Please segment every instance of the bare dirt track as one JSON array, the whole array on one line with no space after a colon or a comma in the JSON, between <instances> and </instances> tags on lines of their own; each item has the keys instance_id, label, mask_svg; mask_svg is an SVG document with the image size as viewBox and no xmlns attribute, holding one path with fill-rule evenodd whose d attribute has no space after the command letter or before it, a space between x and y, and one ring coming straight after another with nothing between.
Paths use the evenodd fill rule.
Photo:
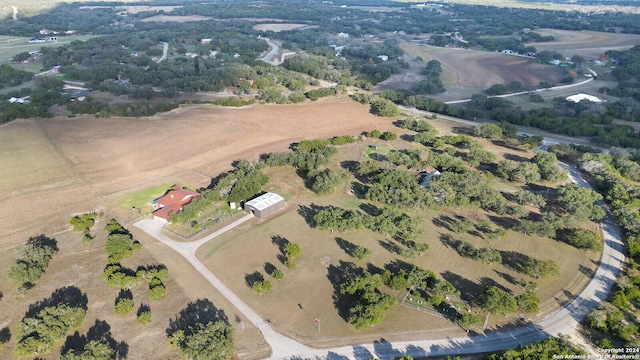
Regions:
<instances>
[{"instance_id":1,"label":"bare dirt track","mask_svg":"<svg viewBox=\"0 0 640 360\"><path fill-rule=\"evenodd\" d=\"M536 29L535 32L545 36L554 36L557 41L538 43L528 43L527 46L535 46L538 51L546 50L559 52L566 56L579 55L589 59L599 58L597 57L608 50L616 50L620 51L625 50L640 44L640 35L636 34L628 34L612 33L589 31L575 31L551 29Z\"/></svg>"}]
</instances>

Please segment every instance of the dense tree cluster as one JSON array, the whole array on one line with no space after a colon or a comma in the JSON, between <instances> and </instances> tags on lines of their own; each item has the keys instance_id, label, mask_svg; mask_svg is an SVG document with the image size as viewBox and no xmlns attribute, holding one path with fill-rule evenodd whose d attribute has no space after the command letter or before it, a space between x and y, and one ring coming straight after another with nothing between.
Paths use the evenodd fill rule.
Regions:
<instances>
[{"instance_id":1,"label":"dense tree cluster","mask_svg":"<svg viewBox=\"0 0 640 360\"><path fill-rule=\"evenodd\" d=\"M381 202L390 205L401 207L419 208L428 205L432 202L431 197L426 189L422 188L416 180L415 174L409 171L394 169L383 170L378 174L372 177L370 186L365 195L366 199Z\"/></svg>"},{"instance_id":2,"label":"dense tree cluster","mask_svg":"<svg viewBox=\"0 0 640 360\"><path fill-rule=\"evenodd\" d=\"M502 257L499 251L495 249L488 247L476 248L470 243L465 241L461 241L459 245L456 247L456 251L463 257L467 257L485 264L498 264L502 263Z\"/></svg>"},{"instance_id":3,"label":"dense tree cluster","mask_svg":"<svg viewBox=\"0 0 640 360\"><path fill-rule=\"evenodd\" d=\"M60 358L62 360L110 360L116 357L116 352L110 345L107 341L102 339L100 340L92 340L84 345L83 349L77 351L73 349L69 349L66 353L62 354Z\"/></svg>"},{"instance_id":4,"label":"dense tree cluster","mask_svg":"<svg viewBox=\"0 0 640 360\"><path fill-rule=\"evenodd\" d=\"M345 294L352 295L355 299L355 304L349 311L350 315L349 322L353 324L357 330L365 329L373 325L380 324L383 320L386 312L392 307L397 304L398 300L393 296L382 292L378 289L383 285L383 280L381 274L366 274L366 275L350 278L345 282L340 285L340 293Z\"/></svg>"},{"instance_id":5,"label":"dense tree cluster","mask_svg":"<svg viewBox=\"0 0 640 360\"><path fill-rule=\"evenodd\" d=\"M313 218L316 228L322 230L333 229L331 230L344 231L355 230L365 228L387 235L394 236L408 240L414 240L418 233L417 227L419 220L408 216L397 208L387 207L377 210L377 215L371 215L355 210L347 210L331 206L318 211Z\"/></svg>"},{"instance_id":6,"label":"dense tree cluster","mask_svg":"<svg viewBox=\"0 0 640 360\"><path fill-rule=\"evenodd\" d=\"M21 84L31 80L33 77L33 73L26 71L14 69L11 65L4 64L0 66L0 89L6 87L12 87L21 85ZM30 56L27 52L26 55ZM19 60L13 60L16 61L21 61Z\"/></svg>"},{"instance_id":7,"label":"dense tree cluster","mask_svg":"<svg viewBox=\"0 0 640 360\"><path fill-rule=\"evenodd\" d=\"M197 323L186 328L177 330L169 335L169 344L173 347L181 350L182 354L185 358L195 359L227 360L232 358L235 350L233 345L234 335L234 331L233 327L223 320L211 321L205 324L201 323Z\"/></svg>"},{"instance_id":8,"label":"dense tree cluster","mask_svg":"<svg viewBox=\"0 0 640 360\"><path fill-rule=\"evenodd\" d=\"M67 299L60 301L56 294L67 291L64 289L59 289L51 298L42 302L41 305L36 307L36 311L31 311L22 319L18 325L16 334L18 342L13 353L18 357L29 357L46 353L52 348L63 340L69 330L79 328L85 318L86 308L86 297L83 305L80 301L77 301L71 296Z\"/></svg>"},{"instance_id":9,"label":"dense tree cluster","mask_svg":"<svg viewBox=\"0 0 640 360\"><path fill-rule=\"evenodd\" d=\"M88 213L80 216L75 216L71 219L69 223L73 226L73 231L83 232L83 242L90 242L94 240L90 233L92 227L94 226L96 219L103 216L103 213Z\"/></svg>"},{"instance_id":10,"label":"dense tree cluster","mask_svg":"<svg viewBox=\"0 0 640 360\"><path fill-rule=\"evenodd\" d=\"M38 235L29 239L25 245L17 249L15 254L16 258L16 263L10 267L8 275L10 280L16 284L20 285L21 289L26 290L34 286L35 282L45 273L51 259L58 251L56 240L43 235Z\"/></svg>"},{"instance_id":11,"label":"dense tree cluster","mask_svg":"<svg viewBox=\"0 0 640 360\"><path fill-rule=\"evenodd\" d=\"M481 305L488 311L494 313L499 313L505 315L505 314L514 312L518 310L517 302L514 296L507 292L495 286L490 286L483 291L481 298Z\"/></svg>"}]
</instances>

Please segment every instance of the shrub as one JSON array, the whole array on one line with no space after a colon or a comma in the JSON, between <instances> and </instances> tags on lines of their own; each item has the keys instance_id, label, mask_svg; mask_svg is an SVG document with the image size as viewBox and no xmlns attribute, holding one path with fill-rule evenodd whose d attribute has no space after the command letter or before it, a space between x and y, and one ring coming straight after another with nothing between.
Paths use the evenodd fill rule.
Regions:
<instances>
[{"instance_id":1,"label":"shrub","mask_svg":"<svg viewBox=\"0 0 640 360\"><path fill-rule=\"evenodd\" d=\"M259 294L268 293L272 292L272 285L270 281L268 280L264 280L260 281L256 281L251 285L252 290Z\"/></svg>"},{"instance_id":2,"label":"shrub","mask_svg":"<svg viewBox=\"0 0 640 360\"><path fill-rule=\"evenodd\" d=\"M161 284L151 287L150 288L150 298L154 300L161 300L165 298L167 293L166 287L162 284Z\"/></svg>"},{"instance_id":3,"label":"shrub","mask_svg":"<svg viewBox=\"0 0 640 360\"><path fill-rule=\"evenodd\" d=\"M137 316L137 320L136 320L139 325L147 325L152 319L152 315L150 311L148 310L146 311L140 312Z\"/></svg>"},{"instance_id":4,"label":"shrub","mask_svg":"<svg viewBox=\"0 0 640 360\"><path fill-rule=\"evenodd\" d=\"M353 254L354 256L360 260L361 260L370 255L371 254L371 250L365 247L361 246L358 246L354 249Z\"/></svg>"},{"instance_id":5,"label":"shrub","mask_svg":"<svg viewBox=\"0 0 640 360\"><path fill-rule=\"evenodd\" d=\"M393 132L385 131L385 132L381 134L380 139L387 141L396 140L397 138L397 134Z\"/></svg>"},{"instance_id":6,"label":"shrub","mask_svg":"<svg viewBox=\"0 0 640 360\"><path fill-rule=\"evenodd\" d=\"M133 310L134 306L134 302L133 299L127 298L122 298L118 299L115 305L115 313L119 315L125 315L129 313Z\"/></svg>"},{"instance_id":7,"label":"shrub","mask_svg":"<svg viewBox=\"0 0 640 360\"><path fill-rule=\"evenodd\" d=\"M276 279L277 280L282 280L284 276L284 273L280 270L276 268L274 268L270 275Z\"/></svg>"}]
</instances>

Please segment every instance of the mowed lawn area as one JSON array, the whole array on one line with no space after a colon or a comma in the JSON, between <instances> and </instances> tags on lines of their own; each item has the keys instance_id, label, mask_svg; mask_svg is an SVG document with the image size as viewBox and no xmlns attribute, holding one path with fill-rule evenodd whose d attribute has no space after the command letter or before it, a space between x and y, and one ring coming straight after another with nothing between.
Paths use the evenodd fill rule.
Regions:
<instances>
[{"instance_id":1,"label":"mowed lawn area","mask_svg":"<svg viewBox=\"0 0 640 360\"><path fill-rule=\"evenodd\" d=\"M488 218L495 229L504 218L475 208L450 210L432 209L421 211L406 211L410 216L420 218L422 234L417 241L428 243L430 247L426 253L408 259L388 250L397 242L369 229L350 232L322 231L312 228L306 211L329 205L356 210L361 204L370 202L358 198L350 192L354 178L343 188L337 189L332 195L318 196L308 190L292 168L280 167L265 170L272 180L264 189L281 193L287 200L287 208L268 220L255 220L217 238L200 248L198 256L208 268L263 317L271 320L278 331L315 346L327 346L375 339L400 340L419 334L425 338L438 338L465 334L458 326L450 321L399 305L395 306L387 315L383 324L359 332L343 318L350 304L334 304L339 285L331 281L345 269L354 268L358 271L379 272L388 267L405 268L415 265L434 271L439 278L449 280L461 291L463 300L475 300L485 286L495 285L510 290L515 296L525 291L517 282L521 279L538 282L538 293L542 300L542 312L536 316L524 315L534 319L554 310L584 287L599 258L599 253L585 252L551 239L526 235L511 231L502 239L490 240L477 233L456 234L449 224L460 218L476 219ZM541 260L553 260L559 265L560 275L542 279L535 279L515 271L508 265L520 262L523 254ZM487 265L460 256L452 246L457 240L465 240L477 247L489 246L502 252L504 264ZM289 270L280 260L280 248L274 240L280 237L301 245L302 251L294 270ZM347 162L360 160L371 140L343 146L332 161L331 169ZM256 270L273 284L273 293L259 295L251 290L247 281ZM361 261L347 255L343 249L345 241L370 248L372 255ZM518 313L506 317L495 315L490 318L489 327L502 325L523 315ZM265 272L265 266L268 262L284 272L284 279L277 281ZM393 149L417 146L400 140L386 143L375 140L378 146ZM406 292L383 289L401 300ZM320 330L313 319L320 319ZM511 183L496 186L513 187ZM379 208L381 203L372 203Z\"/></svg>"},{"instance_id":2,"label":"mowed lawn area","mask_svg":"<svg viewBox=\"0 0 640 360\"><path fill-rule=\"evenodd\" d=\"M28 42L29 38L23 37L9 37L1 36L0 40L4 40L5 42L0 43L0 62L6 62L11 60L15 55L23 52L27 52L39 50L43 47L54 47L61 46L76 40L85 41L97 35L71 35L69 36L60 36L59 41L55 42L33 43ZM45 36L41 37L45 39Z\"/></svg>"}]
</instances>

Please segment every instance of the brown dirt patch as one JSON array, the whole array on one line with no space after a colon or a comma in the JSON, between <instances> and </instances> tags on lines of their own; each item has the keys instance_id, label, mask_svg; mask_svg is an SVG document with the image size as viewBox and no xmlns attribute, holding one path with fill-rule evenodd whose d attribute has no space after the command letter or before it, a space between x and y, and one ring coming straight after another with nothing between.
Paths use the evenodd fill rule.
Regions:
<instances>
[{"instance_id":1,"label":"brown dirt patch","mask_svg":"<svg viewBox=\"0 0 640 360\"><path fill-rule=\"evenodd\" d=\"M134 6L128 5L126 6L120 6L116 8L118 9L122 9L126 11L131 14L136 14L140 12L151 11L159 11L170 12L177 8L180 8L184 6Z\"/></svg>"},{"instance_id":2,"label":"brown dirt patch","mask_svg":"<svg viewBox=\"0 0 640 360\"><path fill-rule=\"evenodd\" d=\"M610 33L591 31L576 31L552 29L537 29L534 31L544 36L553 35L557 41L538 43L528 43L527 46L535 46L538 51L546 50L559 52L566 56L579 55L589 59L597 58L601 54L608 50L616 50L620 51L628 49L640 43L640 35L633 34Z\"/></svg>"},{"instance_id":3,"label":"brown dirt patch","mask_svg":"<svg viewBox=\"0 0 640 360\"><path fill-rule=\"evenodd\" d=\"M419 56L427 61L433 59L438 60L442 65L443 70L442 81L448 86L482 89L487 88L495 84L507 84L513 81L518 81L530 85L537 85L542 81L556 83L564 77L564 71L559 68L540 64L530 59L491 52L483 52L463 49L443 48L405 43L401 47L413 58Z\"/></svg>"},{"instance_id":4,"label":"brown dirt patch","mask_svg":"<svg viewBox=\"0 0 640 360\"><path fill-rule=\"evenodd\" d=\"M139 21L146 22L181 22L202 21L209 20L212 18L210 17L197 15L183 16L159 15L155 15L141 20Z\"/></svg>"},{"instance_id":5,"label":"brown dirt patch","mask_svg":"<svg viewBox=\"0 0 640 360\"><path fill-rule=\"evenodd\" d=\"M312 138L332 136L342 134L357 134L385 122L379 118L367 113L368 107L356 103L346 97L342 97L313 102L284 106L258 105L245 109L227 108L210 105L183 106L177 110L150 118L138 119L123 118L97 119L90 117L70 119L41 120L41 123L51 140L79 173L103 196L134 185L186 170L195 170L213 177L221 171L229 168L234 159L255 158L261 153L286 149L291 142Z\"/></svg>"},{"instance_id":6,"label":"brown dirt patch","mask_svg":"<svg viewBox=\"0 0 640 360\"><path fill-rule=\"evenodd\" d=\"M253 29L261 31L270 31L277 32L293 30L301 28L307 26L307 24L254 24Z\"/></svg>"}]
</instances>

